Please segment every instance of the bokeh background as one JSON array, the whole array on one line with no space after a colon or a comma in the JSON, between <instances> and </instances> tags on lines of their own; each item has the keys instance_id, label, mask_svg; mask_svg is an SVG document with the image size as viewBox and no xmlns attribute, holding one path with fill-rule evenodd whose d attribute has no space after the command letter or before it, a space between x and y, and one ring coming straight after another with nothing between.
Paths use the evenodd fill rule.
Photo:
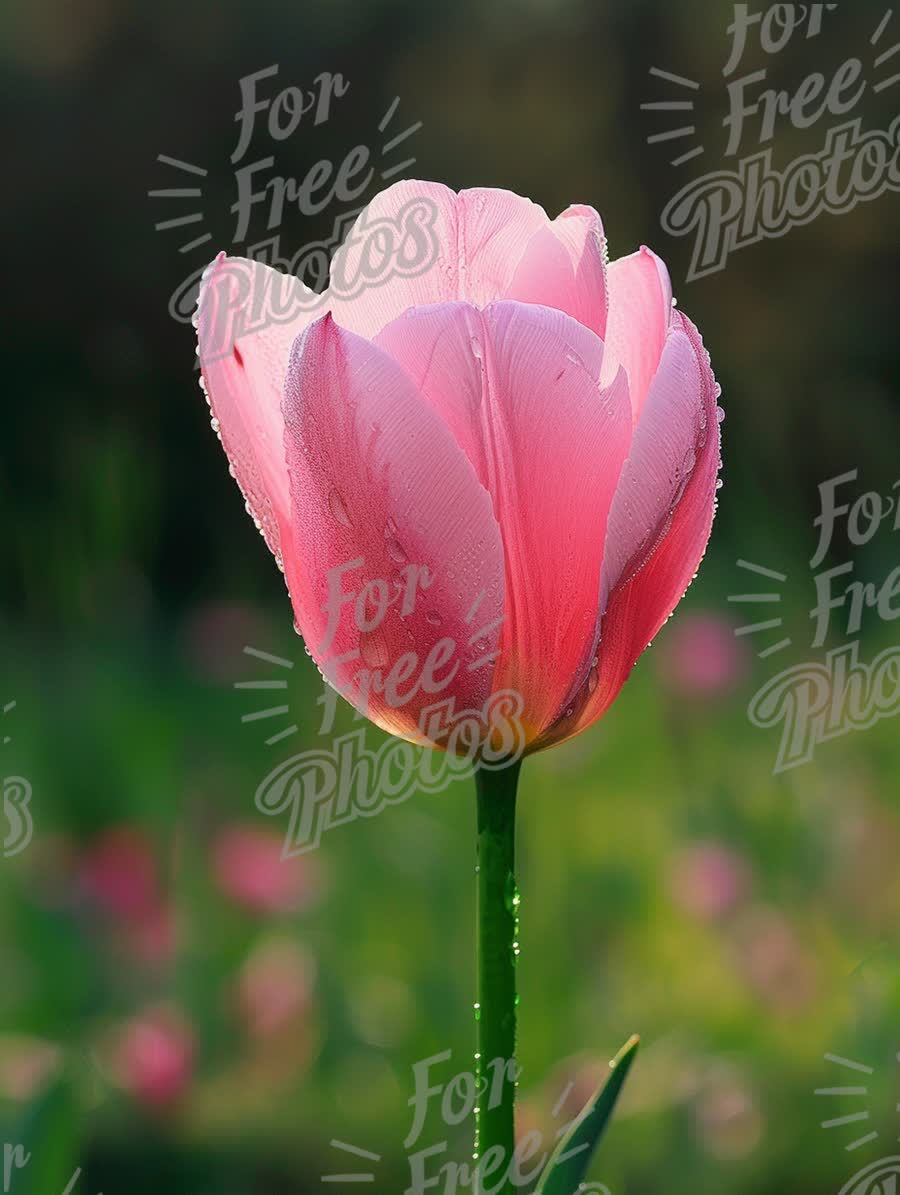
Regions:
<instances>
[{"instance_id":1,"label":"bokeh background","mask_svg":"<svg viewBox=\"0 0 900 1195\"><path fill-rule=\"evenodd\" d=\"M285 822L256 812L253 791L278 758L319 745L319 681L293 631L284 587L229 478L196 384L192 328L169 315L171 292L233 236L235 118L241 77L277 62L281 87L339 71L351 85L328 119L273 147L260 129L248 161L275 151L279 170L300 179L321 158L338 161L357 143L379 150L378 118L400 96L392 131L423 125L385 164L415 156L414 176L515 189L555 212L575 201L602 211L613 257L648 243L667 258L680 304L701 327L723 389L725 489L703 571L601 726L525 767L520 817L522 1125L554 1134L632 1030L644 1041L619 1114L590 1174L616 1195L836 1193L862 1165L899 1152L900 1050L898 721L889 719L819 747L809 764L773 775L778 732L751 727L746 706L759 686L789 664L810 660L811 558L820 481L857 468L849 493L889 491L898 474L898 200L894 193L734 253L723 271L685 285L692 245L660 230L664 203L693 176L724 166L724 78L733 6L702 0L458 0L190 2L11 0L0 16L6 121L2 194L8 342L0 471L5 517L0 634L3 773L31 782L34 840L0 864L0 1125L4 1147L22 1143L32 1160L6 1177L14 1194L60 1195L78 1167L78 1194L266 1195L321 1190L321 1176L367 1166L329 1146L335 1138L380 1155L374 1190L404 1191L414 1061L452 1049L451 1074L468 1068L473 1047L473 787L465 781L329 833L316 853L278 863ZM869 69L884 6L865 0L828 13L821 33L768 60L752 40L744 63L788 89L858 53ZM260 703L234 683L278 675L244 646L292 659L289 702L302 730L283 745L264 745L278 722L241 722ZM771 586L736 567L741 558L787 574L778 611L793 647L760 660L772 637L732 634L760 614L727 598ZM640 104L682 97L651 66L698 81L692 120L706 154L677 168L669 163L692 143L646 141L675 121ZM857 579L880 582L897 562L898 535L887 524L860 550L839 529L825 566L853 559ZM291 252L328 235L344 204L311 217L289 212L279 232ZM776 164L820 148L834 117L802 132L781 124L773 143ZM886 128L896 113L900 88L886 88L860 104L865 126ZM861 628L863 659L897 642L896 626L868 612ZM194 205L148 198L148 190L199 184ZM157 231L154 224L202 208L196 227ZM470 1155L470 1125L451 1134L449 1157ZM207 169L201 181L158 161L160 153ZM816 1097L817 1087L865 1085L866 1096ZM821 1121L865 1111L870 1118L825 1131ZM830 1052L872 1069L856 1075L824 1059ZM182 255L177 246L208 229L212 242ZM421 1144L447 1134L434 1118ZM880 47L900 41L898 17ZM848 639L837 617L829 644Z\"/></svg>"}]
</instances>

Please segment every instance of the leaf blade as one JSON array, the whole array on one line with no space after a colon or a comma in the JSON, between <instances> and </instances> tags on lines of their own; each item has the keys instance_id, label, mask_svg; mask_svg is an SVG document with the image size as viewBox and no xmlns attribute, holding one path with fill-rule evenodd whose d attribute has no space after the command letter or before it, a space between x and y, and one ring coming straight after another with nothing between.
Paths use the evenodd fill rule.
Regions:
<instances>
[{"instance_id":1,"label":"leaf blade","mask_svg":"<svg viewBox=\"0 0 900 1195\"><path fill-rule=\"evenodd\" d=\"M638 1050L640 1039L635 1035L630 1038L610 1063L610 1073L596 1094L590 1099L554 1151L540 1180L535 1195L574 1195L586 1174L598 1144L611 1117L623 1085Z\"/></svg>"}]
</instances>

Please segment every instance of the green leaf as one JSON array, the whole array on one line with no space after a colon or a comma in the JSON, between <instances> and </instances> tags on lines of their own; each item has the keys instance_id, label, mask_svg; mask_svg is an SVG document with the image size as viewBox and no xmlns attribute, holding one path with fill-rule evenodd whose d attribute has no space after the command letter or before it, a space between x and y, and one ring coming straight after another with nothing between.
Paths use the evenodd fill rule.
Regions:
<instances>
[{"instance_id":1,"label":"green leaf","mask_svg":"<svg viewBox=\"0 0 900 1195\"><path fill-rule=\"evenodd\" d=\"M611 1073L595 1095L591 1098L554 1151L541 1178L535 1195L575 1195L586 1173L601 1137L610 1119L621 1090L639 1047L639 1038L633 1035L609 1065Z\"/></svg>"}]
</instances>

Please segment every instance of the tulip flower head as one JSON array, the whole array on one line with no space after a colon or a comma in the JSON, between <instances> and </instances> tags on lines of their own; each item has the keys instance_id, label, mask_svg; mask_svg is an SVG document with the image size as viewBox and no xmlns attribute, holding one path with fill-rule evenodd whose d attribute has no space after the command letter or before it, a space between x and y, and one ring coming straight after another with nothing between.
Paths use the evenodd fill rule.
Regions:
<instances>
[{"instance_id":1,"label":"tulip flower head","mask_svg":"<svg viewBox=\"0 0 900 1195\"><path fill-rule=\"evenodd\" d=\"M709 539L720 467L717 388L698 330L674 305L666 266L647 248L608 264L602 221L592 207L573 206L551 221L540 206L511 193L487 188L455 193L439 184L404 181L379 194L362 214L339 257L342 276L362 274L383 230L416 199L428 205L433 252L424 268L412 269L401 244L393 271L377 270L379 283L349 295L342 286L320 296L262 263L220 256L205 273L198 314L199 356L213 419L250 512L285 574L297 627L326 679L376 723L402 738L458 749L447 728L459 713L490 710L499 695L517 695L523 750L529 753L576 735L601 717L693 578ZM485 743L497 729L485 722Z\"/></svg>"}]
</instances>

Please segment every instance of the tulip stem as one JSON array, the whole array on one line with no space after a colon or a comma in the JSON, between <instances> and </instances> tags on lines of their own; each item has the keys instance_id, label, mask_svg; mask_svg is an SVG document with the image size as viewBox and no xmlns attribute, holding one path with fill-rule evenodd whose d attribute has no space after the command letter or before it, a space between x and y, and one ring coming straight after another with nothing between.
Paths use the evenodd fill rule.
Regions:
<instances>
[{"instance_id":1,"label":"tulip stem","mask_svg":"<svg viewBox=\"0 0 900 1195\"><path fill-rule=\"evenodd\" d=\"M516 971L519 897L514 875L516 798L521 759L496 771L476 768L477 818L478 1002L475 1007L477 1034L476 1076L478 1084L475 1151L482 1173L474 1188L486 1187L501 1195L511 1189L506 1182L497 1187L498 1175L508 1175L515 1145L514 1111L517 1070L515 1059L516 1031Z\"/></svg>"}]
</instances>

